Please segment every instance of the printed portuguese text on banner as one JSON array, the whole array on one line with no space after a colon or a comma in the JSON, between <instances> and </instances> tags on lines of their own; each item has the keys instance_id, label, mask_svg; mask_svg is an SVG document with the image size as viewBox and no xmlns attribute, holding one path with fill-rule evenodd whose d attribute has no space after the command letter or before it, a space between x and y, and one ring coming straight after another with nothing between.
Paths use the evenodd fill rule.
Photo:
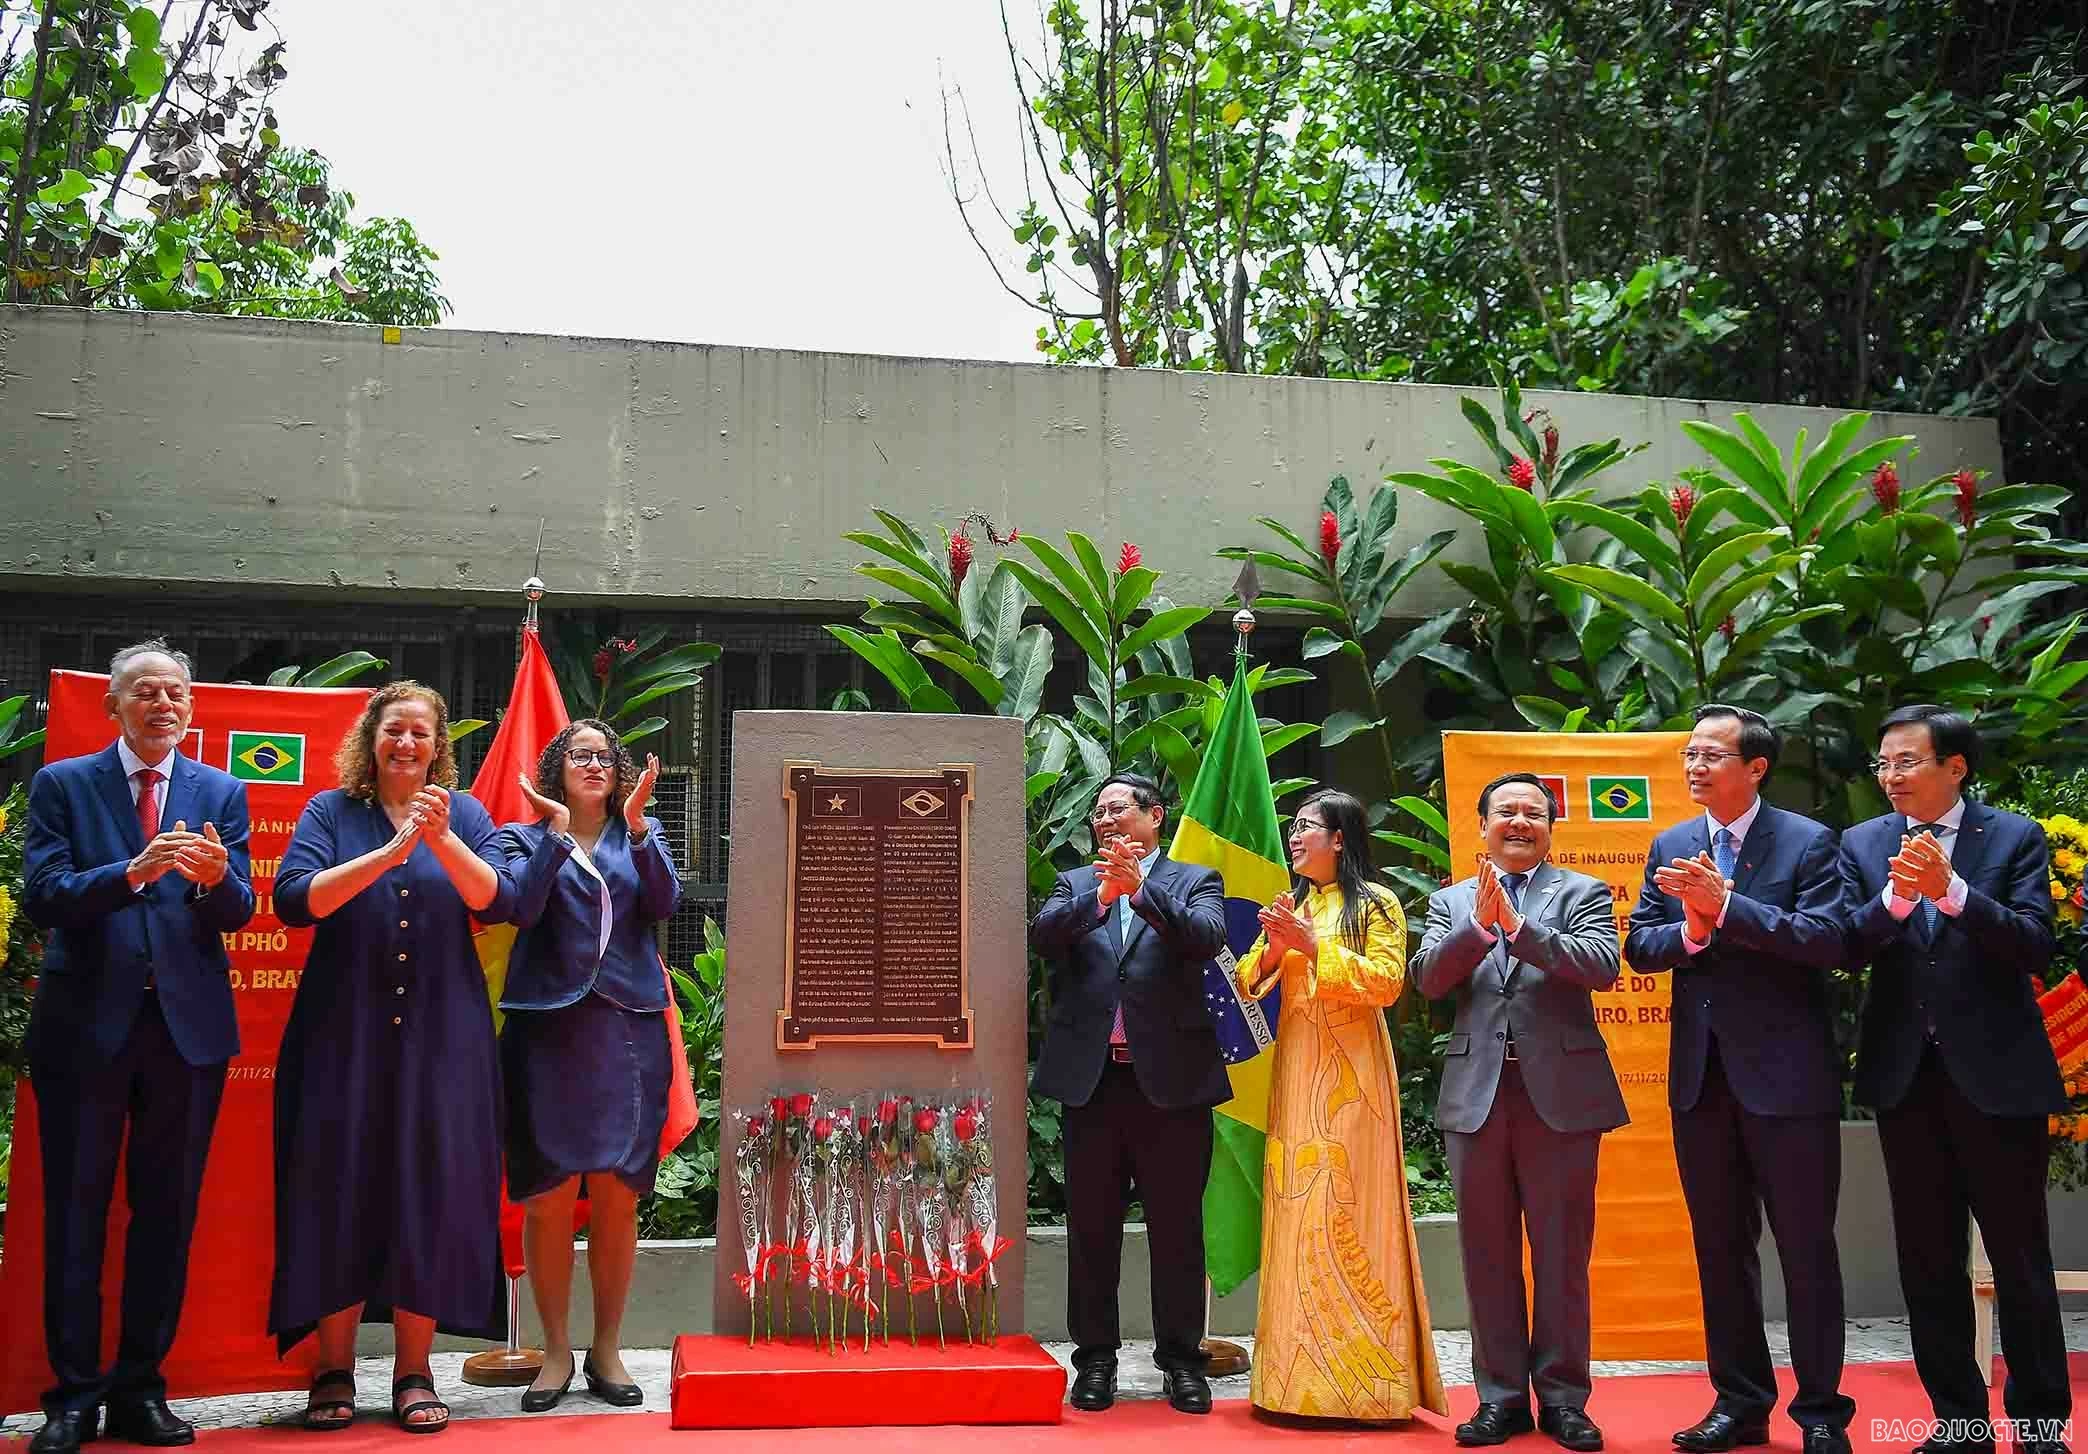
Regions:
<instances>
[{"instance_id":1,"label":"printed portuguese text on banner","mask_svg":"<svg viewBox=\"0 0 2088 1454\"><path fill-rule=\"evenodd\" d=\"M1705 1352L1690 1226L1674 1158L1667 1094L1668 1032L1671 975L1635 976L1627 966L1612 990L1594 995L1595 1012L1625 1097L1631 1123L1604 1136L1600 1160L1591 1280L1593 1356L1599 1359L1701 1359ZM1621 940L1642 881L1645 859L1657 831L1701 811L1688 796L1680 756L1686 733L1583 734L1445 732L1444 768L1453 861L1464 878L1483 846L1475 807L1484 784L1504 773L1527 770L1544 778L1561 810L1552 832L1552 862L1609 883Z\"/></svg>"},{"instance_id":2,"label":"printed portuguese text on banner","mask_svg":"<svg viewBox=\"0 0 2088 1454\"><path fill-rule=\"evenodd\" d=\"M1273 1045L1280 990L1257 1002L1240 996L1232 967L1259 936L1258 910L1291 885L1243 655L1168 853L1176 861L1209 866L1222 874L1229 944L1204 970L1204 993L1218 1032L1233 1091L1232 1099L1216 1108L1214 1157L1203 1200L1207 1275L1219 1296L1232 1292L1254 1272L1259 1265L1264 1152Z\"/></svg>"},{"instance_id":3,"label":"printed portuguese text on banner","mask_svg":"<svg viewBox=\"0 0 2088 1454\"><path fill-rule=\"evenodd\" d=\"M287 841L310 796L336 785L333 753L368 699L368 690L249 687L194 683L192 728L179 751L241 779L247 791L255 916L227 940L242 1052L231 1062L205 1172L179 1334L163 1367L172 1397L303 1387L311 1360L310 1343L282 1361L266 1328L273 1255L273 1091L278 1049L313 931L284 927L273 913L273 879ZM0 1257L0 1412L31 1409L52 1377L42 1340L43 1190L34 1095L26 1078L18 1084L4 1257ZM102 707L109 679L101 674L53 672L43 760L51 762L99 751L115 739L117 728ZM104 1363L112 1359L119 1328L124 1236L129 1221L119 1167L110 1218L104 1269Z\"/></svg>"}]
</instances>

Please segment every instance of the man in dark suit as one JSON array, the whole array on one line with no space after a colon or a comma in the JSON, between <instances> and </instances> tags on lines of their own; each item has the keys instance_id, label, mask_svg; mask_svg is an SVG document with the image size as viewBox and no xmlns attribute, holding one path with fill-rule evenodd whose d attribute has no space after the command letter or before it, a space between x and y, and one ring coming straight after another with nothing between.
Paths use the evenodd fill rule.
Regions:
<instances>
[{"instance_id":1,"label":"man in dark suit","mask_svg":"<svg viewBox=\"0 0 2088 1454\"><path fill-rule=\"evenodd\" d=\"M2020 1450L2059 1451L2071 1408L2066 1349L2050 1244L2045 1191L2048 1116L2068 1107L2031 980L2044 974L2055 949L2047 842L2036 822L1965 799L1961 789L1977 768L1981 746L1971 721L1942 707L1917 704L1887 715L1875 771L1893 811L1848 829L1839 847L1842 907L1854 951L1870 968L1854 1088L1858 1102L1876 1108L1916 1367L1940 1425L1923 1450L1992 1450L1987 1391L1973 1355L1974 1317L1967 1267L1970 1218L1976 1218L1992 1264L2008 1371L2004 1399Z\"/></svg>"},{"instance_id":2,"label":"man in dark suit","mask_svg":"<svg viewBox=\"0 0 2088 1454\"><path fill-rule=\"evenodd\" d=\"M1486 785L1477 804L1486 846L1475 876L1432 894L1414 970L1420 992L1434 999L1454 994L1457 1006L1437 1107L1456 1198L1479 1407L1455 1432L1459 1445L1484 1447L1540 1426L1567 1450L1599 1451L1603 1434L1584 1411L1591 1391L1589 1271L1600 1136L1629 1119L1594 1013L1590 992L1612 987L1620 972L1620 949L1608 885L1547 861L1556 806L1539 777L1513 772ZM1526 1230L1535 1285L1534 1316L1521 1273ZM1533 1425L1529 1399L1534 1385L1539 1411Z\"/></svg>"},{"instance_id":3,"label":"man in dark suit","mask_svg":"<svg viewBox=\"0 0 2088 1454\"><path fill-rule=\"evenodd\" d=\"M1075 1346L1072 1406L1094 1412L1114 1403L1119 1330L1117 1299L1125 1208L1134 1193L1144 1208L1150 1246L1155 1353L1172 1407L1191 1414L1211 1409L1202 1343L1205 1292L1202 1198L1214 1151L1211 1109L1231 1096L1215 1029L1203 999L1202 967L1226 942L1224 890L1215 870L1171 861L1158 847L1165 808L1154 783L1135 774L1118 774L1104 782L1091 815L1099 850L1096 864L1062 874L1031 927L1031 943L1052 961L1051 1010L1032 1083L1034 1093L1062 1102L1068 1219L1068 1327Z\"/></svg>"},{"instance_id":4,"label":"man in dark suit","mask_svg":"<svg viewBox=\"0 0 2088 1454\"><path fill-rule=\"evenodd\" d=\"M118 651L104 704L122 736L100 753L46 765L32 783L24 865L26 912L48 935L26 1046L37 1103L45 1194L44 1335L57 1384L42 1396L47 1421L30 1445L35 1454L67 1454L97 1435L105 1401L109 1436L153 1446L191 1443L194 1430L168 1410L160 1365L176 1333L204 1164L229 1060L240 1048L222 935L248 922L256 906L249 879L247 805L241 783L178 752L192 714L190 662L160 640ZM106 1223L126 1124L129 1221L124 1260L121 1333L114 1367L105 1373L100 1363L101 1283Z\"/></svg>"},{"instance_id":5,"label":"man in dark suit","mask_svg":"<svg viewBox=\"0 0 2088 1454\"><path fill-rule=\"evenodd\" d=\"M1700 708L1684 756L1689 792L1704 812L1662 831L1653 845L1623 953L1639 974L1673 970L1669 1091L1675 1148L1698 1264L1714 1405L1702 1421L1673 1435L1676 1447L1699 1454L1766 1442L1777 1390L1763 1323L1758 1244L1765 1207L1784 1275L1796 1392L1788 1411L1803 1430L1805 1454L1846 1454L1854 1403L1838 1391L1844 1358L1844 1303L1835 1229L1840 1175L1840 1078L1827 977L1843 960L1835 834L1821 824L1765 803L1758 793L1779 752L1778 734L1758 712L1710 704Z\"/></svg>"}]
</instances>

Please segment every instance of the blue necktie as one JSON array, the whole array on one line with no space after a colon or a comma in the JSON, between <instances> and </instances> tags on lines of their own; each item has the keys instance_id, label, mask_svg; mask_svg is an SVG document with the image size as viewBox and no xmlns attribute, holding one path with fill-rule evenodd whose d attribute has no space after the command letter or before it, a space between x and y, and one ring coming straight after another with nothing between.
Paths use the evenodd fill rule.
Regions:
<instances>
[{"instance_id":1,"label":"blue necktie","mask_svg":"<svg viewBox=\"0 0 2088 1454\"><path fill-rule=\"evenodd\" d=\"M1939 923L1939 911L1933 900L1924 897L1920 902L1925 930L1932 943ZM1918 824L1910 831L1917 836L1925 833L1933 836L1940 847L1944 836L1950 830L1941 824Z\"/></svg>"},{"instance_id":2,"label":"blue necktie","mask_svg":"<svg viewBox=\"0 0 2088 1454\"><path fill-rule=\"evenodd\" d=\"M1503 876L1503 882L1511 905L1520 917L1522 902L1522 895L1528 876L1523 873L1510 873Z\"/></svg>"},{"instance_id":3,"label":"blue necktie","mask_svg":"<svg viewBox=\"0 0 2088 1454\"><path fill-rule=\"evenodd\" d=\"M1713 837L1713 856L1718 873L1722 879L1730 879L1734 876L1735 864L1734 837L1729 829L1721 827Z\"/></svg>"}]
</instances>

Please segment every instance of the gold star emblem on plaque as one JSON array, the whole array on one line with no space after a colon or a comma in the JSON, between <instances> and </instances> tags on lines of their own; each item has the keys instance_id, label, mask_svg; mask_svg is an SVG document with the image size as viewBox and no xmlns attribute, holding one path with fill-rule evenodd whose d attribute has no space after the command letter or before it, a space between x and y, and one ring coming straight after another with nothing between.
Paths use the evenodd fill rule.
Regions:
<instances>
[{"instance_id":1,"label":"gold star emblem on plaque","mask_svg":"<svg viewBox=\"0 0 2088 1454\"><path fill-rule=\"evenodd\" d=\"M846 798L837 794L828 799L828 806L830 811L839 812L846 811L848 804Z\"/></svg>"}]
</instances>

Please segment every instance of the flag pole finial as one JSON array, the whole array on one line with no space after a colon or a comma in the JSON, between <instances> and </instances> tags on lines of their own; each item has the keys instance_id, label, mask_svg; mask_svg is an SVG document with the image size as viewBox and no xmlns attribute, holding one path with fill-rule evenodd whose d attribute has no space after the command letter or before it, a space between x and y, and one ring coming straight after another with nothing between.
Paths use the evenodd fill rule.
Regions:
<instances>
[{"instance_id":1,"label":"flag pole finial","mask_svg":"<svg viewBox=\"0 0 2088 1454\"><path fill-rule=\"evenodd\" d=\"M1244 665L1248 650L1248 637L1255 628L1256 619L1251 606L1261 592L1255 563L1250 558L1243 566L1234 584L1234 594L1242 606L1232 617L1232 623L1237 634L1236 660Z\"/></svg>"},{"instance_id":2,"label":"flag pole finial","mask_svg":"<svg viewBox=\"0 0 2088 1454\"><path fill-rule=\"evenodd\" d=\"M522 588L526 603L525 614L525 629L533 631L538 628L538 605L547 589L540 575L542 548L545 521L541 517L532 574L523 584Z\"/></svg>"}]
</instances>

